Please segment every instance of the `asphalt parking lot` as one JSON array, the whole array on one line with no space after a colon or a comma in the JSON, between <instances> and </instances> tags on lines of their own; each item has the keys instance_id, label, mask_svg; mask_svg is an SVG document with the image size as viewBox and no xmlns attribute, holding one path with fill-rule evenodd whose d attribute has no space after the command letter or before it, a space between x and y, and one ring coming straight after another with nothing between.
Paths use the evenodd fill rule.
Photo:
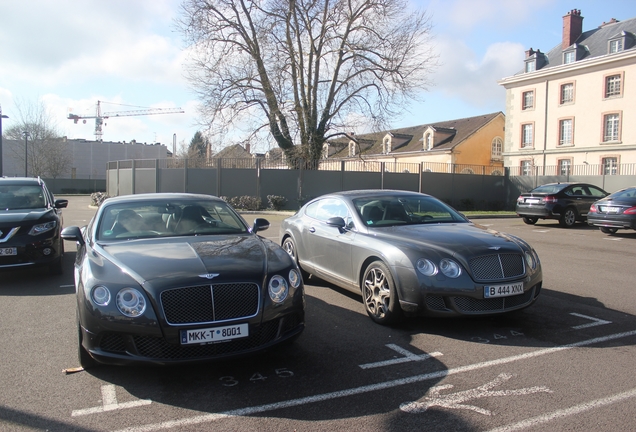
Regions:
<instances>
[{"instance_id":1,"label":"asphalt parking lot","mask_svg":"<svg viewBox=\"0 0 636 432\"><path fill-rule=\"evenodd\" d=\"M66 242L65 274L53 277L40 270L0 272L0 342L3 354L0 371L0 430L100 431L211 430L270 431L392 431L415 430L500 431L636 430L636 378L633 373L636 362L636 297L633 292L636 232L622 231L611 237L585 225L563 230L556 221L540 221L534 226L525 225L519 218L475 220L482 225L523 237L535 247L542 261L545 281L540 299L529 309L505 316L469 319L412 319L397 327L383 327L373 323L366 315L360 298L311 277L306 283L307 303L306 332L292 345L251 358L186 367L104 367L73 373L63 371L78 366L73 277L74 245ZM89 197L70 197L69 208L64 211L65 225L84 225L95 211L88 207ZM261 234L277 242L281 215L265 214L272 226ZM249 222L261 214L245 214Z\"/></svg>"}]
</instances>

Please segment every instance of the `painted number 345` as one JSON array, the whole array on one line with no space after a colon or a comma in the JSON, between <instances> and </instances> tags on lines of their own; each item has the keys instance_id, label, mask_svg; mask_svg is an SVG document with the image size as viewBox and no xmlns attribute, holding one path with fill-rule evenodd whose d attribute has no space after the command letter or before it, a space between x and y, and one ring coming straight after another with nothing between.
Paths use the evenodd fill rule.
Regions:
<instances>
[{"instance_id":1,"label":"painted number 345","mask_svg":"<svg viewBox=\"0 0 636 432\"><path fill-rule=\"evenodd\" d=\"M239 384L239 380L232 376L224 376L219 378L223 386L235 386ZM282 378L288 378L294 376L294 373L286 368L280 368L274 370L277 377ZM252 375L249 379L249 381L254 382L265 381L268 377L257 372Z\"/></svg>"}]
</instances>

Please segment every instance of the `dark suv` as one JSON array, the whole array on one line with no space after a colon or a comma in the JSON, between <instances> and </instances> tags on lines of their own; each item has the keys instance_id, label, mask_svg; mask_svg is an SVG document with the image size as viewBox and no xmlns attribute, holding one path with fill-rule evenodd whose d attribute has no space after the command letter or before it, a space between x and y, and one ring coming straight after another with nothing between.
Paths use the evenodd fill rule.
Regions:
<instances>
[{"instance_id":1,"label":"dark suv","mask_svg":"<svg viewBox=\"0 0 636 432\"><path fill-rule=\"evenodd\" d=\"M516 212L526 224L535 224L538 219L557 219L562 227L571 227L578 221L585 222L587 213L594 202L608 195L606 191L594 185L585 183L553 183L545 184L519 196L516 205Z\"/></svg>"},{"instance_id":2,"label":"dark suv","mask_svg":"<svg viewBox=\"0 0 636 432\"><path fill-rule=\"evenodd\" d=\"M64 243L60 235L63 223L61 208L67 208L68 200L61 199L55 200L53 195L40 178L14 178L0 177L0 269L40 265L48 266L51 273L58 274L62 272L62 259L64 251Z\"/></svg>"}]
</instances>

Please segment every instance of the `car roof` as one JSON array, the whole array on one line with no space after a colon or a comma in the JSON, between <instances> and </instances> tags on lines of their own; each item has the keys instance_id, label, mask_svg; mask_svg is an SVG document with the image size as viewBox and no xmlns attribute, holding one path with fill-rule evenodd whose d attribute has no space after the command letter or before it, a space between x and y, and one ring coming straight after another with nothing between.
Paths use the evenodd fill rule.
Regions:
<instances>
[{"instance_id":1,"label":"car roof","mask_svg":"<svg viewBox=\"0 0 636 432\"><path fill-rule=\"evenodd\" d=\"M154 200L199 200L203 199L208 200L223 201L222 199L212 195L203 194L181 193L145 193L141 194L123 195L109 198L103 203L109 205L120 203Z\"/></svg>"},{"instance_id":2,"label":"car roof","mask_svg":"<svg viewBox=\"0 0 636 432\"><path fill-rule=\"evenodd\" d=\"M316 198L331 197L345 197L351 199L362 197L379 196L385 196L389 195L394 196L429 196L418 192L400 190L384 189L365 189L363 190L353 190L337 192L330 193Z\"/></svg>"},{"instance_id":3,"label":"car roof","mask_svg":"<svg viewBox=\"0 0 636 432\"><path fill-rule=\"evenodd\" d=\"M44 183L40 178L26 177L0 177L0 184L13 185L40 185Z\"/></svg>"}]
</instances>

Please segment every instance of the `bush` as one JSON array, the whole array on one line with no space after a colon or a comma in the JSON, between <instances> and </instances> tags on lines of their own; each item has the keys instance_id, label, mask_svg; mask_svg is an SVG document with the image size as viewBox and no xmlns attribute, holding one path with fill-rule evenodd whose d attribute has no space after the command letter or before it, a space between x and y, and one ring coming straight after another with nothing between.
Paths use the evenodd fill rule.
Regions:
<instances>
[{"instance_id":1,"label":"bush","mask_svg":"<svg viewBox=\"0 0 636 432\"><path fill-rule=\"evenodd\" d=\"M232 198L224 197L220 197L234 208L238 210L256 211L262 209L262 202L260 197L250 196L230 197Z\"/></svg>"},{"instance_id":2,"label":"bush","mask_svg":"<svg viewBox=\"0 0 636 432\"><path fill-rule=\"evenodd\" d=\"M110 197L105 193L103 192L96 192L91 194L91 206L99 207L103 202L105 200Z\"/></svg>"},{"instance_id":3,"label":"bush","mask_svg":"<svg viewBox=\"0 0 636 432\"><path fill-rule=\"evenodd\" d=\"M281 196L272 195L268 195L267 197L268 201L268 208L273 209L277 211L281 210L286 204L287 203L287 199L285 197Z\"/></svg>"}]
</instances>

